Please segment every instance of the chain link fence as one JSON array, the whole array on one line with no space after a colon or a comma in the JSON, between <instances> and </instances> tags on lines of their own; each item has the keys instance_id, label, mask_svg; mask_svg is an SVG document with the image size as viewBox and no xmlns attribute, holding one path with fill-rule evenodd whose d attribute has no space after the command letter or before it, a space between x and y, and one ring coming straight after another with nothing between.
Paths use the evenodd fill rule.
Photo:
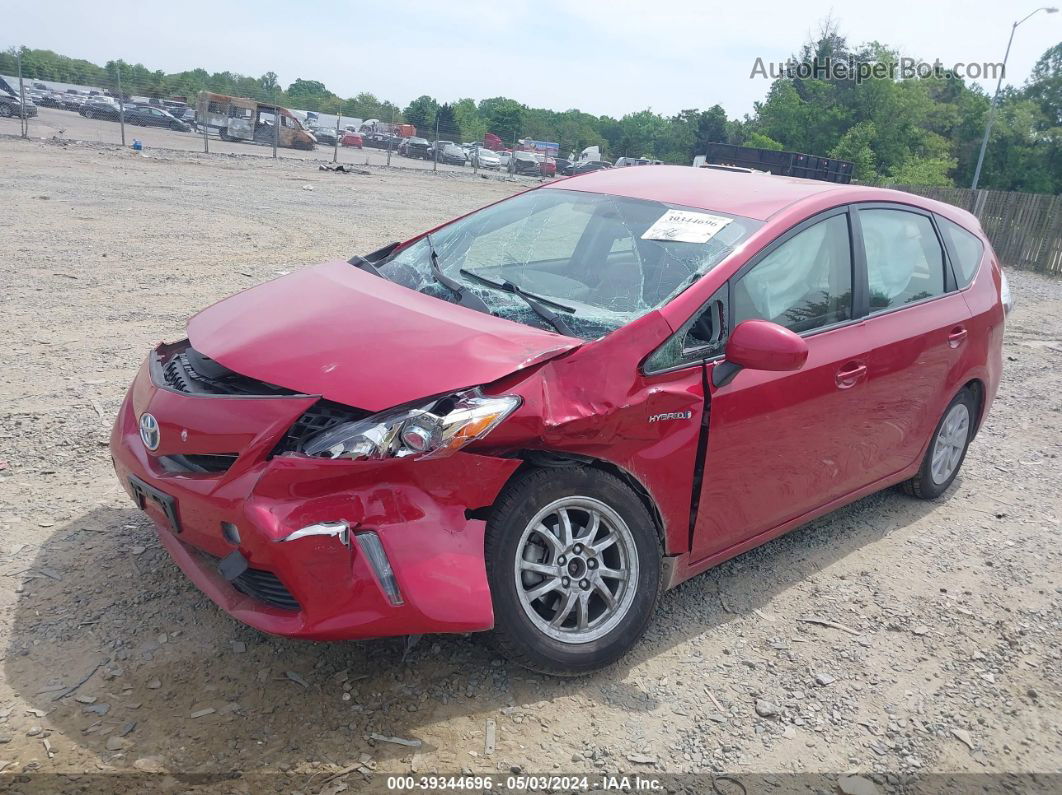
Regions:
<instances>
[{"instance_id":1,"label":"chain link fence","mask_svg":"<svg viewBox=\"0 0 1062 795\"><path fill-rule=\"evenodd\" d=\"M273 72L258 79L231 75L219 85L215 75L209 90L167 88L165 76L118 59L109 62L94 82L66 82L22 62L21 48L15 49L15 74L0 74L0 132L28 137L118 145L144 150L157 149L270 157L296 157L347 165L397 166L442 171L465 170L543 178L564 174L567 160L558 160L561 143L532 140L516 128L469 139L447 113L438 112L419 125L405 119L397 107L383 102L381 117L367 118L348 113L325 113L299 107L298 99L283 91Z\"/></svg>"}]
</instances>

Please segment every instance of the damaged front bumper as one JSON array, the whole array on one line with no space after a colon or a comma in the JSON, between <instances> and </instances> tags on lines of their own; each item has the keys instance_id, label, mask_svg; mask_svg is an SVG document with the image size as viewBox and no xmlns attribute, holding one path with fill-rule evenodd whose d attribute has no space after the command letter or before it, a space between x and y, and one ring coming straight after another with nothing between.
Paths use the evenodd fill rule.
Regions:
<instances>
[{"instance_id":1,"label":"damaged front bumper","mask_svg":"<svg viewBox=\"0 0 1062 795\"><path fill-rule=\"evenodd\" d=\"M213 601L240 621L266 632L322 640L491 629L494 620L483 555L484 522L469 517L467 512L491 504L520 461L458 452L444 459L368 461L326 460L297 455L272 455L278 440L317 398L304 395L261 397L188 395L154 384L146 361L125 398L111 436L111 451L118 480L155 523L161 541L186 575ZM200 456L222 456L236 452L225 471L175 471L174 462L184 463ZM156 419L160 442L155 450L148 450L141 436L140 419L147 412Z\"/></svg>"}]
</instances>

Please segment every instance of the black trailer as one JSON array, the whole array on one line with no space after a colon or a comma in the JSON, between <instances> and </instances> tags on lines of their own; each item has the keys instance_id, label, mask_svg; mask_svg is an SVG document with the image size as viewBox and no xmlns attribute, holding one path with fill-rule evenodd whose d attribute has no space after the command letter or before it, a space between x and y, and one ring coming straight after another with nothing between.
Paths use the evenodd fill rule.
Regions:
<instances>
[{"instance_id":1,"label":"black trailer","mask_svg":"<svg viewBox=\"0 0 1062 795\"><path fill-rule=\"evenodd\" d=\"M853 162L816 156L797 152L781 151L711 142L706 149L704 166L732 166L768 172L774 174L813 179L846 184L851 181L853 174Z\"/></svg>"}]
</instances>

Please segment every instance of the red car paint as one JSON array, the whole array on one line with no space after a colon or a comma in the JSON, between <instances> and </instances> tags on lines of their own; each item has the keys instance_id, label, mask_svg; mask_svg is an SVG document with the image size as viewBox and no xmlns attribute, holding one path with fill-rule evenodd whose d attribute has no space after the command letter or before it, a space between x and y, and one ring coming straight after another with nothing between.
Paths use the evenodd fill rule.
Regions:
<instances>
[{"instance_id":1,"label":"red car paint","mask_svg":"<svg viewBox=\"0 0 1062 795\"><path fill-rule=\"evenodd\" d=\"M360 134L351 132L346 132L341 136L340 143L341 146L363 149L363 139Z\"/></svg>"},{"instance_id":2,"label":"red car paint","mask_svg":"<svg viewBox=\"0 0 1062 795\"><path fill-rule=\"evenodd\" d=\"M318 639L488 629L494 620L484 572L482 516L520 465L519 451L543 451L603 463L627 473L652 503L668 558L665 583L670 586L855 499L910 477L917 471L942 410L964 385L976 381L981 393L979 425L1000 383L1003 322L999 265L975 219L960 209L904 193L751 174L663 166L595 172L537 189L609 193L740 215L765 222L741 247L669 303L590 343L490 316L395 285L342 263L328 263L246 291L205 310L188 324L192 346L234 372L302 393L275 397L204 397L181 394L157 383L148 364L141 368L120 411L110 444L122 484L132 475L175 498L183 530L178 536L151 502L145 504L174 559L208 596L239 619L268 632ZM720 357L652 375L643 371L643 362L767 245L798 224L825 210L881 201L929 211L961 225L984 241L985 254L971 285L929 300L804 337L786 361L807 357L795 371L744 370L720 387L713 382ZM270 453L279 438L318 397L372 411L474 385L523 399L518 409L488 435L448 458L371 461L324 460ZM404 598L400 606L390 603L357 547L326 536L283 545L275 541L300 526L339 519L378 532ZM298 612L278 610L240 593L216 573L215 561L237 548L255 569L273 571L301 603ZM240 453L232 467L220 475L168 473L160 457L185 454ZM136 423L147 410L159 420L161 441L154 451L143 445ZM695 493L698 443L707 416L707 445L700 491ZM218 529L223 521L239 527L240 543L234 547ZM682 416L683 422L651 422L657 416ZM752 328L761 337L777 331Z\"/></svg>"},{"instance_id":3,"label":"red car paint","mask_svg":"<svg viewBox=\"0 0 1062 795\"><path fill-rule=\"evenodd\" d=\"M340 261L316 266L232 296L197 314L187 325L192 346L237 372L374 412L416 399L490 382L578 346L580 341L450 304L381 279ZM357 358L351 356L350 340L359 339ZM403 350L401 361L396 361L395 348ZM375 343L365 336L371 328Z\"/></svg>"}]
</instances>

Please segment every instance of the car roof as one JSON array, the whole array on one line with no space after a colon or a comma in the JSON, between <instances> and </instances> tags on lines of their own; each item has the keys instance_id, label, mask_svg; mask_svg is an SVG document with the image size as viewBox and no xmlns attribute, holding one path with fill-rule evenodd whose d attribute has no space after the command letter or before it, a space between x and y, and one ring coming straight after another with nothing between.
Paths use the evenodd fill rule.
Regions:
<instances>
[{"instance_id":1,"label":"car roof","mask_svg":"<svg viewBox=\"0 0 1062 795\"><path fill-rule=\"evenodd\" d=\"M897 191L757 173L738 173L714 169L662 165L649 168L627 168L599 170L560 181L552 188L603 193L663 202L764 220L778 212L802 201L829 192L836 192L837 204L855 201L902 201L936 209L937 202Z\"/></svg>"}]
</instances>

